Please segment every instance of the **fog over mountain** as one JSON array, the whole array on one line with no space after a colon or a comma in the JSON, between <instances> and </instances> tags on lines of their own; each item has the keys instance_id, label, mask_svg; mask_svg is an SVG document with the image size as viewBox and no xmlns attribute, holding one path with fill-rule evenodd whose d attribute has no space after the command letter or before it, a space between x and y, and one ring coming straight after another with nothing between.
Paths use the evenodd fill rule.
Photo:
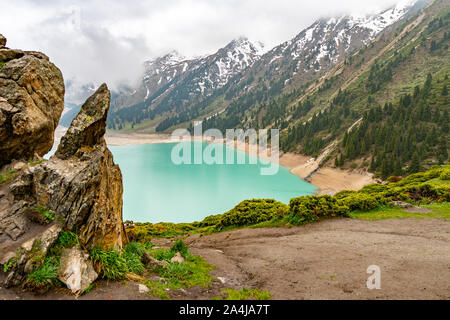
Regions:
<instances>
[{"instance_id":1,"label":"fog over mountain","mask_svg":"<svg viewBox=\"0 0 450 320\"><path fill-rule=\"evenodd\" d=\"M320 2L279 0L249 0L245 1L191 0L145 1L141 0L123 1L108 1L104 0L63 2L53 0L45 1L20 0L2 4L2 11L9 13L0 19L0 30L8 36L8 46L26 49L45 51L62 70L66 81L71 81L71 89L91 83L95 85L107 81L113 90L121 84L132 85L141 75L143 61L156 58L175 50L187 58L214 53L219 48L223 47L232 40L244 36L255 42L261 41L268 50L281 43L290 39L307 26L319 18L347 13L367 14L377 12L399 2L395 0L375 0L365 1L349 0L337 1L329 0ZM69 92L68 98L74 102L80 99Z\"/></svg>"}]
</instances>

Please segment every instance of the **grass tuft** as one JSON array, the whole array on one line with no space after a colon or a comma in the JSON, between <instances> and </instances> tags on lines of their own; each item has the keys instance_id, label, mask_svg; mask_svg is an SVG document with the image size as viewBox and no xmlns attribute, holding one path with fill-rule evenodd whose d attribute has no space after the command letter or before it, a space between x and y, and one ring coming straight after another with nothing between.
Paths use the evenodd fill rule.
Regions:
<instances>
[{"instance_id":1,"label":"grass tuft","mask_svg":"<svg viewBox=\"0 0 450 320\"><path fill-rule=\"evenodd\" d=\"M240 290L237 290L228 288L222 290L222 296L218 297L214 297L213 300L266 300L271 298L273 296L268 291L255 289L250 289L244 288Z\"/></svg>"}]
</instances>

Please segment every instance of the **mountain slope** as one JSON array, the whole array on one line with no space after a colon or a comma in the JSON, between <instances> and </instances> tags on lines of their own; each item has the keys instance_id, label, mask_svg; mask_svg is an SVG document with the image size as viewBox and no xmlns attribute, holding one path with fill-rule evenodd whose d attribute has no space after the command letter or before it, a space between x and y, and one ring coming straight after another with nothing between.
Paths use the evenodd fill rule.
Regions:
<instances>
[{"instance_id":1,"label":"mountain slope","mask_svg":"<svg viewBox=\"0 0 450 320\"><path fill-rule=\"evenodd\" d=\"M335 165L339 167L369 169L385 178L393 174L401 175L407 171L411 172L419 170L423 166L447 162L449 142L448 128L450 103L448 96L448 75L450 71L450 57L448 50L450 37L449 26L450 14L449 3L445 1L434 1L430 6L394 31L385 35L339 65L311 90L287 107L291 112L289 116L289 126L283 131L282 146L285 150L292 150L315 156L320 154L334 143L332 150L326 155L321 164ZM275 117L271 121L282 121Z\"/></svg>"},{"instance_id":2,"label":"mountain slope","mask_svg":"<svg viewBox=\"0 0 450 320\"><path fill-rule=\"evenodd\" d=\"M191 60L186 60L173 53L145 64L145 73L141 86L129 95L121 95L112 102L113 111L108 122L110 128L120 128L128 123L133 126L145 120L152 120L157 116L179 114L186 111L192 118L198 114L198 102L207 97L212 95L226 85L230 79L252 65L261 55L262 45L254 44L244 37L231 42L212 55Z\"/></svg>"},{"instance_id":3,"label":"mountain slope","mask_svg":"<svg viewBox=\"0 0 450 320\"><path fill-rule=\"evenodd\" d=\"M303 31L293 39L276 47L264 55L250 68L245 70L241 76L230 81L223 95L202 102L210 106L217 105L216 110L226 110L222 118L224 123L211 125L220 128L241 126L248 127L265 127L270 124L266 114L280 114L282 108L288 101L298 96L315 81L325 74L338 63L343 61L358 49L369 43L378 35L386 32L421 8L424 4L414 1L407 1L377 15L362 17L349 16L327 19L321 19ZM261 123L257 122L253 109L263 106L271 101L277 101L257 115L263 118Z\"/></svg>"},{"instance_id":4,"label":"mountain slope","mask_svg":"<svg viewBox=\"0 0 450 320\"><path fill-rule=\"evenodd\" d=\"M164 131L178 125L188 127L190 122L222 113L227 107L232 117L235 112L233 106L238 105L240 109L246 109L253 105L263 103L281 94L298 90L318 78L358 49L371 42L375 37L414 12L420 7L415 0L407 0L379 14L366 16L345 16L319 20L292 39L276 47L260 57L258 48L245 39L234 41L213 55L195 61L190 65L185 65L184 73L176 80L158 87L159 90L147 90L144 87L133 95L140 98L132 100L134 104L126 103L122 97L113 102L113 112L110 117L109 127L114 129L129 128L137 125L137 128L153 127L158 131ZM236 117L232 124L237 125L241 119ZM170 75L181 72L170 69ZM127 107L126 111L121 109Z\"/></svg>"}]
</instances>

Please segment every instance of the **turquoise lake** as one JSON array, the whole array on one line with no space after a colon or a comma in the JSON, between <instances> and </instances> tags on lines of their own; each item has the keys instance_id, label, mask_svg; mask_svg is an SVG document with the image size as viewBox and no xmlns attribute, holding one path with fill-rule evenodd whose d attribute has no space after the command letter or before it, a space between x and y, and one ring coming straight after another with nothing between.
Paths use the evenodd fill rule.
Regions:
<instances>
[{"instance_id":1,"label":"turquoise lake","mask_svg":"<svg viewBox=\"0 0 450 320\"><path fill-rule=\"evenodd\" d=\"M241 201L246 199L263 198L275 199L288 204L291 198L314 193L317 188L290 173L288 168L280 166L277 175L260 175L260 168L269 166L258 161L257 165L249 164L249 155L241 151L232 149L235 158L239 152L246 158L246 164L242 165L220 164L186 164L176 165L171 160L171 153L174 143L122 146L109 146L114 156L114 161L120 166L123 176L124 189L123 204L123 219L138 222L149 222L153 223L162 222L190 222L199 221L209 215L223 213L231 209Z\"/></svg>"}]
</instances>

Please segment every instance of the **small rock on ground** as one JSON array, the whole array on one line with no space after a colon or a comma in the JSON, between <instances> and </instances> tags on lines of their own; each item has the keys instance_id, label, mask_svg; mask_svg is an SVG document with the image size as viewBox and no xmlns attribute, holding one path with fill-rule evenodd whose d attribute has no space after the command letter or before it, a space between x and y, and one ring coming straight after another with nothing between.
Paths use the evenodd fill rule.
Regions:
<instances>
[{"instance_id":1,"label":"small rock on ground","mask_svg":"<svg viewBox=\"0 0 450 320\"><path fill-rule=\"evenodd\" d=\"M139 284L138 287L139 293L145 293L150 291L150 289L146 286L142 284Z\"/></svg>"},{"instance_id":2,"label":"small rock on ground","mask_svg":"<svg viewBox=\"0 0 450 320\"><path fill-rule=\"evenodd\" d=\"M184 263L185 261L185 260L182 256L180 252L177 252L175 256L169 261L173 262Z\"/></svg>"}]
</instances>

